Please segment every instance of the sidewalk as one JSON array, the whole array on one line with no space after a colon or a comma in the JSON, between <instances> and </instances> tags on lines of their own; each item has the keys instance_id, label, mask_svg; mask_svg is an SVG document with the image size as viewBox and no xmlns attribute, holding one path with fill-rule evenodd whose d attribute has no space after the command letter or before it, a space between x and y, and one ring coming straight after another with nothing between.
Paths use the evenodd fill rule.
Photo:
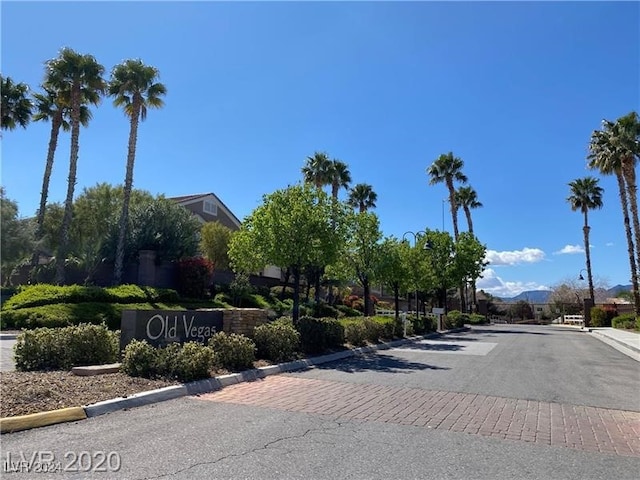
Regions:
<instances>
[{"instance_id":1,"label":"sidewalk","mask_svg":"<svg viewBox=\"0 0 640 480\"><path fill-rule=\"evenodd\" d=\"M590 334L637 361L640 362L640 333L634 331L622 330L609 327L600 327L598 328L590 328Z\"/></svg>"}]
</instances>

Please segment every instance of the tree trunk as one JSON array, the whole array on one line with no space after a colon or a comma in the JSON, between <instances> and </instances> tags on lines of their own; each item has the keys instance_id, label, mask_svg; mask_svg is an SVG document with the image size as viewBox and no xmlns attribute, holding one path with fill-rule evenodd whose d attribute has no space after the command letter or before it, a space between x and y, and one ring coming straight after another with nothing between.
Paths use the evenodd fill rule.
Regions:
<instances>
[{"instance_id":1,"label":"tree trunk","mask_svg":"<svg viewBox=\"0 0 640 480\"><path fill-rule=\"evenodd\" d=\"M630 265L631 277L634 300L635 312L636 316L640 316L640 292L638 286L638 282L637 265L634 252L634 243L630 223L628 209L628 204L624 178L621 172L616 172L616 176L618 181L619 192L623 213L623 217L627 241L628 253Z\"/></svg>"},{"instance_id":2,"label":"tree trunk","mask_svg":"<svg viewBox=\"0 0 640 480\"><path fill-rule=\"evenodd\" d=\"M595 304L594 291L592 272L589 240L590 228L588 224L588 211L585 207L584 212L584 224L583 229L585 248L586 266L588 279L589 293L590 298L592 303ZM585 311L585 318L587 318L587 315ZM585 328L589 326L585 324Z\"/></svg>"},{"instance_id":3,"label":"tree trunk","mask_svg":"<svg viewBox=\"0 0 640 480\"><path fill-rule=\"evenodd\" d=\"M453 185L453 181L449 178L447 178L446 182L449 193L449 200L452 218L452 223L454 232L454 240L457 242L459 235L457 217L457 205L455 199L455 189Z\"/></svg>"},{"instance_id":4,"label":"tree trunk","mask_svg":"<svg viewBox=\"0 0 640 480\"><path fill-rule=\"evenodd\" d=\"M394 282L392 285L394 293L395 318L395 322L399 322L399 282Z\"/></svg>"},{"instance_id":5,"label":"tree trunk","mask_svg":"<svg viewBox=\"0 0 640 480\"><path fill-rule=\"evenodd\" d=\"M140 116L141 102L134 94L133 112L131 116L130 131L128 146L127 162L125 179L123 193L123 203L119 223L118 241L117 245L114 269L114 277L113 282L115 286L121 283L124 259L125 241L128 222L129 208L133 182L133 174L136 150L138 125Z\"/></svg>"},{"instance_id":6,"label":"tree trunk","mask_svg":"<svg viewBox=\"0 0 640 480\"><path fill-rule=\"evenodd\" d=\"M287 285L288 287L289 278L291 273L291 269L287 268L285 272L285 277L284 284L283 284L280 296L280 300L283 302L285 294Z\"/></svg>"},{"instance_id":7,"label":"tree trunk","mask_svg":"<svg viewBox=\"0 0 640 480\"><path fill-rule=\"evenodd\" d=\"M293 304L292 317L294 325L298 325L299 318L300 296L300 268L297 266L293 266L292 271L294 280L294 284L293 286L294 290L293 295Z\"/></svg>"},{"instance_id":8,"label":"tree trunk","mask_svg":"<svg viewBox=\"0 0 640 480\"><path fill-rule=\"evenodd\" d=\"M368 278L365 277L364 279L361 279L363 288L364 296L364 315L365 317L370 316L370 305L371 301L370 296L370 287Z\"/></svg>"},{"instance_id":9,"label":"tree trunk","mask_svg":"<svg viewBox=\"0 0 640 480\"><path fill-rule=\"evenodd\" d=\"M626 182L628 196L635 241L635 251L636 267L640 261L640 223L638 217L637 194L635 167L634 158L633 158L623 160L622 165L623 174Z\"/></svg>"},{"instance_id":10,"label":"tree trunk","mask_svg":"<svg viewBox=\"0 0 640 480\"><path fill-rule=\"evenodd\" d=\"M322 273L322 267L317 267L313 270L315 270L315 285L314 300L317 306L320 302L321 279Z\"/></svg>"},{"instance_id":11,"label":"tree trunk","mask_svg":"<svg viewBox=\"0 0 640 480\"><path fill-rule=\"evenodd\" d=\"M470 209L468 206L465 205L463 206L467 221L468 225L468 229L469 233L473 234L473 227L471 214Z\"/></svg>"},{"instance_id":12,"label":"tree trunk","mask_svg":"<svg viewBox=\"0 0 640 480\"><path fill-rule=\"evenodd\" d=\"M79 149L80 115L81 97L80 84L75 81L71 91L71 141L69 171L67 191L63 218L60 235L60 239L58 251L56 257L56 268L55 283L62 286L65 282L65 263L69 245L69 232L71 224L73 212L73 199L77 175L77 165Z\"/></svg>"},{"instance_id":13,"label":"tree trunk","mask_svg":"<svg viewBox=\"0 0 640 480\"><path fill-rule=\"evenodd\" d=\"M60 109L52 119L51 131L43 180L40 203L37 218L37 226L35 235L36 247L31 259L31 267L35 267L38 265L40 249L40 243L44 236L44 221L50 181L59 134L62 123L63 113Z\"/></svg>"}]
</instances>

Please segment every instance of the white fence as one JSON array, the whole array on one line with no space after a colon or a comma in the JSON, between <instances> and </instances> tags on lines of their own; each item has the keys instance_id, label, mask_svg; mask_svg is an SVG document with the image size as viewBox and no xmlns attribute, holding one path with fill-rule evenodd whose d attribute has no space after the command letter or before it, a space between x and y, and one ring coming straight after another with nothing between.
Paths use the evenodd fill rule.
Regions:
<instances>
[{"instance_id":1,"label":"white fence","mask_svg":"<svg viewBox=\"0 0 640 480\"><path fill-rule=\"evenodd\" d=\"M583 325L584 323L584 319L583 315L564 315L563 318L563 323L568 324L579 325Z\"/></svg>"}]
</instances>

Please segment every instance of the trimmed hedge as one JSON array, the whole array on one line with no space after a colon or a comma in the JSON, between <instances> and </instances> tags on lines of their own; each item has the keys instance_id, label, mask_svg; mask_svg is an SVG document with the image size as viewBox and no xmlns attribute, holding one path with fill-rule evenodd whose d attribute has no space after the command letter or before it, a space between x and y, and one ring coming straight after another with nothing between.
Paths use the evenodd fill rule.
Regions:
<instances>
[{"instance_id":1,"label":"trimmed hedge","mask_svg":"<svg viewBox=\"0 0 640 480\"><path fill-rule=\"evenodd\" d=\"M56 304L2 311L1 316L2 328L17 328L15 329L46 327L62 327L86 323L99 324L105 322L109 328L114 329L120 328L122 311L127 309L138 310L169 309L180 310L184 309L182 305L140 303L126 304L94 303L87 302L83 303L60 303Z\"/></svg>"},{"instance_id":2,"label":"trimmed hedge","mask_svg":"<svg viewBox=\"0 0 640 480\"><path fill-rule=\"evenodd\" d=\"M637 320L632 312L628 314L625 314L617 316L612 319L612 327L620 329L636 329L640 330L640 316Z\"/></svg>"},{"instance_id":3,"label":"trimmed hedge","mask_svg":"<svg viewBox=\"0 0 640 480\"><path fill-rule=\"evenodd\" d=\"M113 363L117 361L119 345L119 332L110 331L106 325L95 325L83 324L79 325L61 328L40 328L24 332L18 335L14 348L16 368L21 371L44 370L66 370L76 366L103 364Z\"/></svg>"},{"instance_id":4,"label":"trimmed hedge","mask_svg":"<svg viewBox=\"0 0 640 480\"><path fill-rule=\"evenodd\" d=\"M128 375L136 377L153 378L161 377L175 379L186 382L210 377L210 371L212 367L214 354L211 348L196 342L188 342L182 345L178 343L172 343L162 348L155 348L143 340L132 340L125 348L122 361L121 370Z\"/></svg>"},{"instance_id":5,"label":"trimmed hedge","mask_svg":"<svg viewBox=\"0 0 640 480\"><path fill-rule=\"evenodd\" d=\"M35 284L37 285L23 286L19 287L18 292L6 301L3 306L3 311L63 303L94 303L98 302L115 303L175 302L179 300L176 290L147 287L142 287L135 285L122 285L115 287L100 288L102 287L73 285L67 286L58 286L46 284Z\"/></svg>"},{"instance_id":6,"label":"trimmed hedge","mask_svg":"<svg viewBox=\"0 0 640 480\"><path fill-rule=\"evenodd\" d=\"M212 349L214 357L213 358L214 364L219 367L234 371L253 368L253 363L255 360L256 347L254 342L249 338L243 335L234 333L228 334L224 332L218 332L209 339L208 345Z\"/></svg>"},{"instance_id":7,"label":"trimmed hedge","mask_svg":"<svg viewBox=\"0 0 640 480\"><path fill-rule=\"evenodd\" d=\"M293 360L300 347L300 334L294 327L290 318L286 317L282 317L274 322L260 325L254 329L254 339L257 349L258 357L277 362Z\"/></svg>"},{"instance_id":8,"label":"trimmed hedge","mask_svg":"<svg viewBox=\"0 0 640 480\"><path fill-rule=\"evenodd\" d=\"M340 347L344 344L345 338L344 326L337 320L333 318L316 318L308 316L304 316L300 318L296 327L300 334L302 346L303 350L308 353L321 353L328 349Z\"/></svg>"}]
</instances>

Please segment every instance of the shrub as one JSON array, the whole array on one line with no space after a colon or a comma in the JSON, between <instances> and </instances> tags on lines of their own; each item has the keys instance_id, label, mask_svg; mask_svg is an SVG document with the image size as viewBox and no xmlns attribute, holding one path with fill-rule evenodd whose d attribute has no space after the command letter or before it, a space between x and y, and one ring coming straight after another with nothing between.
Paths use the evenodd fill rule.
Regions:
<instances>
[{"instance_id":1,"label":"shrub","mask_svg":"<svg viewBox=\"0 0 640 480\"><path fill-rule=\"evenodd\" d=\"M170 346L165 347L165 357L170 357L170 362L171 370L167 373L171 376L183 382L191 381L210 377L210 371L212 367L214 359L214 351L209 347L197 342L187 342L177 349L170 350Z\"/></svg>"},{"instance_id":2,"label":"shrub","mask_svg":"<svg viewBox=\"0 0 640 480\"><path fill-rule=\"evenodd\" d=\"M623 314L613 318L612 321L612 325L614 328L625 329L631 329L638 328L636 320L635 315L631 313L627 314Z\"/></svg>"},{"instance_id":3,"label":"shrub","mask_svg":"<svg viewBox=\"0 0 640 480\"><path fill-rule=\"evenodd\" d=\"M62 369L66 370L75 366L112 363L117 360L118 352L119 332L112 332L104 325L94 325L85 324L76 326L61 328L39 328L21 333L18 337L14 347L16 367L20 371Z\"/></svg>"},{"instance_id":4,"label":"shrub","mask_svg":"<svg viewBox=\"0 0 640 480\"><path fill-rule=\"evenodd\" d=\"M314 303L313 306L314 316L318 318L326 317L337 318L339 317L339 310L324 302L320 302L318 303Z\"/></svg>"},{"instance_id":5,"label":"shrub","mask_svg":"<svg viewBox=\"0 0 640 480\"><path fill-rule=\"evenodd\" d=\"M402 335L402 331L396 323L395 317L381 316L375 316L370 319L380 325L380 338L389 339Z\"/></svg>"},{"instance_id":6,"label":"shrub","mask_svg":"<svg viewBox=\"0 0 640 480\"><path fill-rule=\"evenodd\" d=\"M343 323L345 340L349 343L355 346L361 346L366 344L367 336L367 330L363 320L350 320Z\"/></svg>"},{"instance_id":7,"label":"shrub","mask_svg":"<svg viewBox=\"0 0 640 480\"><path fill-rule=\"evenodd\" d=\"M121 370L128 375L136 377L152 378L161 377L176 379L182 382L186 382L209 377L213 361L213 352L211 348L196 342L188 342L182 345L176 342L159 349L152 346L145 341L133 340L125 348L122 361Z\"/></svg>"},{"instance_id":8,"label":"shrub","mask_svg":"<svg viewBox=\"0 0 640 480\"><path fill-rule=\"evenodd\" d=\"M469 315L461 312L457 310L452 310L447 314L446 319L447 327L450 329L460 328L464 326L464 324L469 322Z\"/></svg>"},{"instance_id":9,"label":"shrub","mask_svg":"<svg viewBox=\"0 0 640 480\"><path fill-rule=\"evenodd\" d=\"M607 312L603 308L599 307L592 307L590 310L590 323L592 327L606 327L611 326L610 321L607 326Z\"/></svg>"},{"instance_id":10,"label":"shrub","mask_svg":"<svg viewBox=\"0 0 640 480\"><path fill-rule=\"evenodd\" d=\"M6 311L61 303L72 304L104 302L111 303L173 302L177 301L179 297L175 290L146 287L142 287L135 285L123 285L105 288L74 285L66 286L60 286L45 284L18 287L18 292L9 299L3 306L3 313Z\"/></svg>"},{"instance_id":11,"label":"shrub","mask_svg":"<svg viewBox=\"0 0 640 480\"><path fill-rule=\"evenodd\" d=\"M16 328L61 327L76 325L82 323L105 323L110 328L115 330L120 327L122 311L126 309L140 310L159 309L184 309L181 305L143 303L139 304L126 304L88 303L72 304L64 303L2 311L2 322L3 328Z\"/></svg>"},{"instance_id":12,"label":"shrub","mask_svg":"<svg viewBox=\"0 0 640 480\"><path fill-rule=\"evenodd\" d=\"M339 305L336 307L338 311L343 313L345 317L360 317L363 315L362 312L352 308L350 306L344 305Z\"/></svg>"},{"instance_id":13,"label":"shrub","mask_svg":"<svg viewBox=\"0 0 640 480\"><path fill-rule=\"evenodd\" d=\"M472 325L480 325L488 323L488 321L484 315L476 314L471 314L469 315L468 316L468 323Z\"/></svg>"},{"instance_id":14,"label":"shrub","mask_svg":"<svg viewBox=\"0 0 640 480\"><path fill-rule=\"evenodd\" d=\"M213 272L213 266L212 262L202 257L191 257L181 259L178 263L178 276L179 292L184 296L192 298L205 298L207 291L207 287L209 286Z\"/></svg>"},{"instance_id":15,"label":"shrub","mask_svg":"<svg viewBox=\"0 0 640 480\"><path fill-rule=\"evenodd\" d=\"M260 325L254 329L254 340L256 345L259 358L267 359L276 362L288 361L293 359L300 346L300 333L294 328L290 318L284 317L271 323Z\"/></svg>"},{"instance_id":16,"label":"shrub","mask_svg":"<svg viewBox=\"0 0 640 480\"><path fill-rule=\"evenodd\" d=\"M344 341L344 327L338 320L331 318L317 318L306 316L302 316L299 320L297 327L300 334L302 346L306 353L320 353L329 348L334 348L343 345Z\"/></svg>"},{"instance_id":17,"label":"shrub","mask_svg":"<svg viewBox=\"0 0 640 480\"><path fill-rule=\"evenodd\" d=\"M293 299L294 291L293 287L287 286L284 290L284 295L282 295L282 286L275 286L270 288L270 295L274 298L285 300L288 299Z\"/></svg>"},{"instance_id":18,"label":"shrub","mask_svg":"<svg viewBox=\"0 0 640 480\"><path fill-rule=\"evenodd\" d=\"M243 335L237 334L227 334L224 332L218 332L209 339L209 346L213 349L214 359L214 363L216 366L230 370L242 370L252 368L255 357L256 347L254 342L249 338Z\"/></svg>"},{"instance_id":19,"label":"shrub","mask_svg":"<svg viewBox=\"0 0 640 480\"><path fill-rule=\"evenodd\" d=\"M125 373L130 376L136 377L153 378L159 375L159 358L158 350L144 340L137 340L133 339L125 348L121 364L121 370Z\"/></svg>"}]
</instances>

